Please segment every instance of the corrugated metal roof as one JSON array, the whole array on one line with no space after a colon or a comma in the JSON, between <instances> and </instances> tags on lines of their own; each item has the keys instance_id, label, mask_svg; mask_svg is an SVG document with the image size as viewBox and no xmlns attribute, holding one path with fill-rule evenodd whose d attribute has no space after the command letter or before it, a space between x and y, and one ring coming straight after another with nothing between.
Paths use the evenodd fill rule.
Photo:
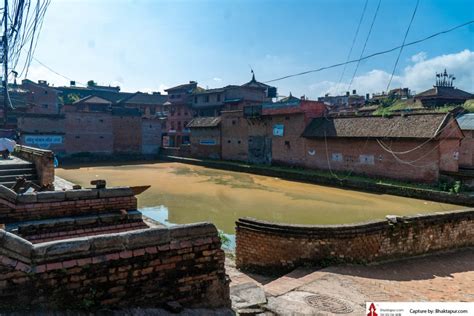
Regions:
<instances>
[{"instance_id":1,"label":"corrugated metal roof","mask_svg":"<svg viewBox=\"0 0 474 316\"><path fill-rule=\"evenodd\" d=\"M474 113L467 113L469 114L465 114L457 119L457 121L462 131L463 130L474 130Z\"/></svg>"},{"instance_id":2,"label":"corrugated metal roof","mask_svg":"<svg viewBox=\"0 0 474 316\"><path fill-rule=\"evenodd\" d=\"M205 128L216 127L220 124L221 120L221 117L199 117L193 119L188 123L186 127L189 128Z\"/></svg>"}]
</instances>

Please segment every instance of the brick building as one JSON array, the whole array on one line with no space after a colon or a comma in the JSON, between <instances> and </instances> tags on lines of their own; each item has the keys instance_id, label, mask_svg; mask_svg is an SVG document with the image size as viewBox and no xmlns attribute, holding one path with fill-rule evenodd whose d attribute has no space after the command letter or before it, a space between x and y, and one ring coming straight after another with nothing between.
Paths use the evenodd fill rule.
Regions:
<instances>
[{"instance_id":1,"label":"brick building","mask_svg":"<svg viewBox=\"0 0 474 316\"><path fill-rule=\"evenodd\" d=\"M89 96L70 104L64 106L65 116L65 150L68 155L80 153L108 154L112 154L114 150L114 135L111 111L111 102L102 98L94 96Z\"/></svg>"},{"instance_id":2,"label":"brick building","mask_svg":"<svg viewBox=\"0 0 474 316\"><path fill-rule=\"evenodd\" d=\"M201 158L221 159L221 131L220 127L221 121L221 117L199 117L191 120L187 126L191 131L190 143L191 149L191 156Z\"/></svg>"},{"instance_id":3,"label":"brick building","mask_svg":"<svg viewBox=\"0 0 474 316\"><path fill-rule=\"evenodd\" d=\"M64 155L66 150L65 145L66 118L64 114L46 114L24 113L16 113L17 121L17 130L20 137L20 144L54 151L57 155Z\"/></svg>"},{"instance_id":4,"label":"brick building","mask_svg":"<svg viewBox=\"0 0 474 316\"><path fill-rule=\"evenodd\" d=\"M365 175L374 177L393 178L407 181L428 182L437 182L442 171L453 172L458 172L459 147L463 134L452 114L417 114L388 117L367 116L363 117L341 117L319 118L313 119L303 133L305 150L303 159L305 167Z\"/></svg>"},{"instance_id":5,"label":"brick building","mask_svg":"<svg viewBox=\"0 0 474 316\"><path fill-rule=\"evenodd\" d=\"M148 119L163 116L163 106L167 99L167 95L163 95L159 92L153 92L152 94L139 92L137 92L115 103L114 105L119 107L132 108L138 109L142 116L143 117Z\"/></svg>"},{"instance_id":6,"label":"brick building","mask_svg":"<svg viewBox=\"0 0 474 316\"><path fill-rule=\"evenodd\" d=\"M322 116L326 111L326 107L323 103L294 97L290 96L277 102L244 107L244 110L228 111L222 111L222 157L226 160L237 160L260 164L278 164L301 165L304 154L304 140L300 137L311 118Z\"/></svg>"},{"instance_id":7,"label":"brick building","mask_svg":"<svg viewBox=\"0 0 474 316\"><path fill-rule=\"evenodd\" d=\"M26 99L27 100L28 106L25 112L29 113L50 114L60 114L59 97L61 92L55 88L49 86L47 82L43 80L40 80L36 83L25 78L22 82L21 89L28 91Z\"/></svg>"},{"instance_id":8,"label":"brick building","mask_svg":"<svg viewBox=\"0 0 474 316\"><path fill-rule=\"evenodd\" d=\"M448 105L459 105L463 104L466 100L474 98L474 95L468 92L458 89L453 86L455 78L453 75L448 75L445 68L444 73L438 74L436 76L436 83L432 88L415 95L414 100L421 102L424 107L440 107Z\"/></svg>"},{"instance_id":9,"label":"brick building","mask_svg":"<svg viewBox=\"0 0 474 316\"><path fill-rule=\"evenodd\" d=\"M276 96L276 88L267 85L257 81L253 75L251 81L239 86L240 85L229 85L222 88L201 90L195 92L193 96L192 108L193 108L195 116L201 117L210 116L219 116L221 111L230 110L242 110L244 106L254 104L265 102L271 102L272 98Z\"/></svg>"},{"instance_id":10,"label":"brick building","mask_svg":"<svg viewBox=\"0 0 474 316\"><path fill-rule=\"evenodd\" d=\"M464 135L464 139L462 139L459 154L459 166L465 168L474 169L474 113L467 113L458 118L458 123Z\"/></svg>"},{"instance_id":11,"label":"brick building","mask_svg":"<svg viewBox=\"0 0 474 316\"><path fill-rule=\"evenodd\" d=\"M167 102L165 103L164 110L167 116L166 129L164 136L166 136L168 147L178 147L182 145L188 145L190 142L190 130L186 128L187 125L193 117L193 112L191 108L192 98L192 94L198 91L204 90L198 86L196 81L190 81L189 83L176 86L165 90L168 94Z\"/></svg>"}]
</instances>

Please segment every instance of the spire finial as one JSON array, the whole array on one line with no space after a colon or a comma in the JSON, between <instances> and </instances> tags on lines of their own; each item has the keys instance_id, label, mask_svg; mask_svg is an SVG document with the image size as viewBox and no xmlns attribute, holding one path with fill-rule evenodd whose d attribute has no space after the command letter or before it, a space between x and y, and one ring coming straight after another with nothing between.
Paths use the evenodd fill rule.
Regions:
<instances>
[{"instance_id":1,"label":"spire finial","mask_svg":"<svg viewBox=\"0 0 474 316\"><path fill-rule=\"evenodd\" d=\"M254 73L253 69L251 69L252 77L252 78L251 82L255 82L256 81L255 77L255 73Z\"/></svg>"}]
</instances>

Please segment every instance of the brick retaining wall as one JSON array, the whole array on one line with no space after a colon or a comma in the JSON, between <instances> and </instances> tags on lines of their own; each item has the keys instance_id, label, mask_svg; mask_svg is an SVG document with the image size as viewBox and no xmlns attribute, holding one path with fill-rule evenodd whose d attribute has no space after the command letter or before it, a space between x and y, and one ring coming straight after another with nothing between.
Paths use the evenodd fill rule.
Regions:
<instances>
[{"instance_id":1,"label":"brick retaining wall","mask_svg":"<svg viewBox=\"0 0 474 316\"><path fill-rule=\"evenodd\" d=\"M27 146L20 145L16 145L14 155L18 157L34 164L37 173L38 179L40 186L45 188L54 189L54 179L55 175L54 166L54 155L52 151L35 148Z\"/></svg>"},{"instance_id":2,"label":"brick retaining wall","mask_svg":"<svg viewBox=\"0 0 474 316\"><path fill-rule=\"evenodd\" d=\"M389 220L347 225L308 226L271 223L247 218L237 220L236 232L236 264L239 269L250 270L256 270L264 273L281 272L306 264L321 265L333 262L369 262L417 255L440 250L445 250L461 247L474 246L474 208L468 210L403 217L393 217Z\"/></svg>"},{"instance_id":3,"label":"brick retaining wall","mask_svg":"<svg viewBox=\"0 0 474 316\"><path fill-rule=\"evenodd\" d=\"M169 228L154 228L111 235L105 235L44 243L35 245L13 234L0 230L0 310L35 310L39 308L60 309L118 307L128 306L158 307L169 301L177 301L187 307L226 307L230 306L227 280L224 269L224 252L220 249L221 243L214 225L207 223L180 225Z\"/></svg>"},{"instance_id":4,"label":"brick retaining wall","mask_svg":"<svg viewBox=\"0 0 474 316\"><path fill-rule=\"evenodd\" d=\"M98 214L110 211L126 210L124 211L136 210L137 206L137 200L132 190L127 187L121 187L102 189L90 189L42 192L22 194L18 194L0 185L0 223L9 223L28 220L37 220L47 218L78 215L85 214Z\"/></svg>"}]
</instances>

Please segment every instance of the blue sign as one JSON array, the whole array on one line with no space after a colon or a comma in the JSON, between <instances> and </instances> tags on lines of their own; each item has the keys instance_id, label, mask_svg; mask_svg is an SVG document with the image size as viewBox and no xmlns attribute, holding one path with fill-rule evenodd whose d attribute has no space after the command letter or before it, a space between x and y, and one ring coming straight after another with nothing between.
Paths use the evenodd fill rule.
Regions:
<instances>
[{"instance_id":1,"label":"blue sign","mask_svg":"<svg viewBox=\"0 0 474 316\"><path fill-rule=\"evenodd\" d=\"M273 134L274 136L278 136L282 137L284 134L284 125L282 124L275 124L273 127Z\"/></svg>"}]
</instances>

